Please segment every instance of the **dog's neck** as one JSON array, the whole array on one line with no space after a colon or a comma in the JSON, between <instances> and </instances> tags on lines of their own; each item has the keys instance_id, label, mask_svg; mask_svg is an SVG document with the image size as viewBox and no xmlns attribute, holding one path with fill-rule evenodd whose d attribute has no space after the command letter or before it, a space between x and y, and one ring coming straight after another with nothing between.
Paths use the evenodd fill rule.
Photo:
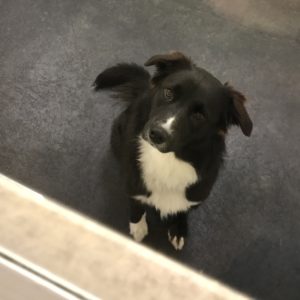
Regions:
<instances>
[{"instance_id":1,"label":"dog's neck","mask_svg":"<svg viewBox=\"0 0 300 300\"><path fill-rule=\"evenodd\" d=\"M204 170L209 164L209 163L213 161L222 163L224 154L226 150L225 141L225 134L215 134L209 137L204 137L196 141L194 141L187 145L180 151L176 151L175 154L178 158L188 162L195 166L199 169Z\"/></svg>"}]
</instances>

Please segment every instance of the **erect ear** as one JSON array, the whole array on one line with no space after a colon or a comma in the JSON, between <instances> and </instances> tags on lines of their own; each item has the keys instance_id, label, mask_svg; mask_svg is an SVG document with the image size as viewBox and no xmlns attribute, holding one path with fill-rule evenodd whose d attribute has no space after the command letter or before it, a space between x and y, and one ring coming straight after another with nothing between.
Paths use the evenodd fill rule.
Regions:
<instances>
[{"instance_id":1,"label":"erect ear","mask_svg":"<svg viewBox=\"0 0 300 300\"><path fill-rule=\"evenodd\" d=\"M191 68L192 64L190 60L185 55L180 52L175 51L169 52L171 53L160 55L156 55L147 60L144 65L146 66L150 66L155 65L156 67L156 72L152 78L152 83L157 83L159 80L175 71L182 69L187 69Z\"/></svg>"},{"instance_id":2,"label":"erect ear","mask_svg":"<svg viewBox=\"0 0 300 300\"><path fill-rule=\"evenodd\" d=\"M232 101L232 105L231 109L229 113L229 123L240 126L241 129L244 135L249 136L251 135L253 124L246 109L244 105L246 101L246 99L244 95L238 91L236 90L227 83L224 84L224 85L229 93L230 97Z\"/></svg>"}]
</instances>

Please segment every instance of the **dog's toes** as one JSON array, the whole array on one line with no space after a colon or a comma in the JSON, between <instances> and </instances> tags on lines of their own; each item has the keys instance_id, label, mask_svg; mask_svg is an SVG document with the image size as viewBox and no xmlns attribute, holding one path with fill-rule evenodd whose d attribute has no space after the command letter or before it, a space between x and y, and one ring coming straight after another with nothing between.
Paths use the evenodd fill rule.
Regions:
<instances>
[{"instance_id":1,"label":"dog's toes","mask_svg":"<svg viewBox=\"0 0 300 300\"><path fill-rule=\"evenodd\" d=\"M184 242L184 237L180 236L182 237L174 236L172 237L168 231L168 237L170 242L173 246L175 249L176 250L182 250L185 240Z\"/></svg>"},{"instance_id":2,"label":"dog's toes","mask_svg":"<svg viewBox=\"0 0 300 300\"><path fill-rule=\"evenodd\" d=\"M129 228L130 226L130 233L133 237L134 240L138 242L141 242L148 233L148 226L146 220L146 214L145 212L140 221L136 223L130 223Z\"/></svg>"}]
</instances>

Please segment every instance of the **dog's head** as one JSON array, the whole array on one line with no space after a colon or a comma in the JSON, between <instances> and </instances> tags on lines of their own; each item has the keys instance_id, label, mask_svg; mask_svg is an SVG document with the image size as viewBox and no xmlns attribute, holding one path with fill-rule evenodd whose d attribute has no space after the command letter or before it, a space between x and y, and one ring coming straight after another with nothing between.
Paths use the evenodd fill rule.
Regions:
<instances>
[{"instance_id":1,"label":"dog's head","mask_svg":"<svg viewBox=\"0 0 300 300\"><path fill-rule=\"evenodd\" d=\"M145 64L145 66L156 66L156 71L152 78L152 86L153 100L149 120L144 129L142 137L162 152L179 151L184 147L204 139L210 138L216 135L224 135L231 125L239 125L245 136L250 136L252 129L252 122L244 105L246 98L240 93L227 84L223 84L209 73L193 64L186 56L179 52L174 52L164 55L156 55L150 58Z\"/></svg>"}]
</instances>

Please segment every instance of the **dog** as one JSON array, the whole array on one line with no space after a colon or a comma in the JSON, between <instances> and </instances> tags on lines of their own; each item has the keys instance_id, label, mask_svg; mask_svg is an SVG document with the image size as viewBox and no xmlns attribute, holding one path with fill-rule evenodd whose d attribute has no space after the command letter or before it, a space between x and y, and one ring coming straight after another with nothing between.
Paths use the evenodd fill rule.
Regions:
<instances>
[{"instance_id":1,"label":"dog","mask_svg":"<svg viewBox=\"0 0 300 300\"><path fill-rule=\"evenodd\" d=\"M182 250L188 232L187 217L190 210L199 206L209 195L216 180L224 159L225 149L225 138L229 128L233 125L239 126L245 136L250 136L253 125L245 106L246 99L243 94L236 90L227 83L223 84L207 71L197 66L186 56L180 52L171 52L167 54L156 55L146 61L145 66L155 66L155 71L152 77L144 67L134 64L122 63L106 69L98 75L93 85L96 91L103 90L113 91L114 95L126 102L126 108L113 123L111 138L112 149L120 165L130 203L130 233L136 241L141 242L148 233L148 227L146 219L146 206L154 207L168 226L168 239L176 250Z\"/></svg>"}]
</instances>

